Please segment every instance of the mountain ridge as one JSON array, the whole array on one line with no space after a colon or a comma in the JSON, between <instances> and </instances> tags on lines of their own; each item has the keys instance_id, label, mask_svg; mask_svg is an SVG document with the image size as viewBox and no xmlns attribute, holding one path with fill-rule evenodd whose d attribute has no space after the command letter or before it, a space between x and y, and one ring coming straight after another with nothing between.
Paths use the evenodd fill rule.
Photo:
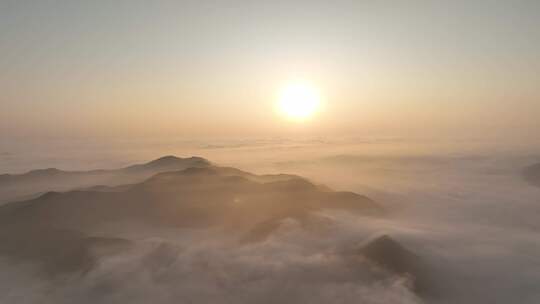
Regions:
<instances>
[{"instance_id":1,"label":"mountain ridge","mask_svg":"<svg viewBox=\"0 0 540 304\"><path fill-rule=\"evenodd\" d=\"M184 158L168 155L145 163L132 165L116 169L97 169L86 171L69 171L52 168L32 170L21 174L6 174L0 175L0 203L31 198L48 191L66 191L78 188L84 188L101 185L113 186L132 183L139 182L155 174L162 172L180 170L191 167L204 167L213 165L209 161L201 157L195 156Z\"/></svg>"},{"instance_id":2,"label":"mountain ridge","mask_svg":"<svg viewBox=\"0 0 540 304\"><path fill-rule=\"evenodd\" d=\"M240 249L272 243L286 229L300 229L304 232L322 237L333 231L333 220L324 216L324 211L332 210L343 211L356 215L358 219L383 216L385 211L378 203L363 195L346 191L336 191L297 175L283 174L258 175L231 167L220 167L200 158L189 158L187 162L197 166L171 171L159 172L139 182L117 186L97 185L84 189L62 191L49 191L37 197L23 201L11 202L0 206L0 257L17 262L30 262L46 278L54 278L60 275L76 275L82 277L98 267L101 259L135 253L146 240L140 238L149 230L157 238L163 233L220 232ZM426 283L425 270L421 259L388 237L383 237L375 240L347 254L331 249L320 253L345 261L353 261L354 272L373 273L374 277L398 275L414 277L412 288L419 292L429 291L430 285ZM164 157L148 163L152 167L168 168L179 160L172 157ZM164 256L176 260L176 253L167 253L167 241L161 241L165 247ZM161 246L157 246L155 253L161 257Z\"/></svg>"}]
</instances>

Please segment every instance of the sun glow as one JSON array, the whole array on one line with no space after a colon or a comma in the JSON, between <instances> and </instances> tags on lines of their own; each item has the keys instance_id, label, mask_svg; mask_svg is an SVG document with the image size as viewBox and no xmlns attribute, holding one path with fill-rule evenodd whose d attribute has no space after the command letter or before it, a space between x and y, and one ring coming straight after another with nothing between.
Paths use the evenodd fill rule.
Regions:
<instances>
[{"instance_id":1,"label":"sun glow","mask_svg":"<svg viewBox=\"0 0 540 304\"><path fill-rule=\"evenodd\" d=\"M318 90L313 86L305 82L295 82L287 85L283 88L279 97L279 103L278 105L280 112L290 119L300 121L307 119L317 112L320 104L320 98Z\"/></svg>"}]
</instances>

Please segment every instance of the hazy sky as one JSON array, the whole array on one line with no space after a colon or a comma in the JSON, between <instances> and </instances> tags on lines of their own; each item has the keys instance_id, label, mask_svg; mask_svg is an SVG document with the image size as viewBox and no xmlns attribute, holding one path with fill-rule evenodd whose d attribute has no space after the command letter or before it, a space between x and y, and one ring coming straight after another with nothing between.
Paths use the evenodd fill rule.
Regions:
<instances>
[{"instance_id":1,"label":"hazy sky","mask_svg":"<svg viewBox=\"0 0 540 304\"><path fill-rule=\"evenodd\" d=\"M215 137L260 136L281 136L293 134L439 134L470 135L530 134L540 128L540 1L135 1L41 1L0 0L0 136L59 137L98 137L211 136ZM275 112L276 97L281 87L296 77L306 79L320 90L324 102L322 110L307 123L288 122Z\"/></svg>"}]
</instances>

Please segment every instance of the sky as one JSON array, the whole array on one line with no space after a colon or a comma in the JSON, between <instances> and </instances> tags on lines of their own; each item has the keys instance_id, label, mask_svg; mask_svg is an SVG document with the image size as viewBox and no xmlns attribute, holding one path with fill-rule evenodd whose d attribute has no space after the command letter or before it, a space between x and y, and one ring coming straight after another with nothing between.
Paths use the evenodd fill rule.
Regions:
<instances>
[{"instance_id":1,"label":"sky","mask_svg":"<svg viewBox=\"0 0 540 304\"><path fill-rule=\"evenodd\" d=\"M220 138L308 136L356 136L360 135L512 138L533 137L531 130L540 128L540 1L188 1L21 1L1 0L0 8L0 137L13 139L48 138ZM300 122L287 120L275 110L279 91L296 78L306 80L321 93L321 110L308 120Z\"/></svg>"}]
</instances>

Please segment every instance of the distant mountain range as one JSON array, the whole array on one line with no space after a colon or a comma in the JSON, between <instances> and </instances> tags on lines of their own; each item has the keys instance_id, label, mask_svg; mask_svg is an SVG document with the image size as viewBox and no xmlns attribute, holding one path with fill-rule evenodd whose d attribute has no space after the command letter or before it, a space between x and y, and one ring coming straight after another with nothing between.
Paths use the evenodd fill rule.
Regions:
<instances>
[{"instance_id":1,"label":"distant mountain range","mask_svg":"<svg viewBox=\"0 0 540 304\"><path fill-rule=\"evenodd\" d=\"M216 225L256 229L258 224L281 220L285 218L295 218L301 221L308 221L308 214L324 209L340 209L368 214L380 213L382 209L374 202L368 198L351 192L335 192L294 175L255 175L234 168L212 166L202 167L193 167L178 171L159 173L140 183L125 186L109 187L103 186L66 192L48 192L34 199L6 204L0 207L0 225L20 228L35 227L46 229L63 229L81 231L90 231L106 223L132 223L155 226L188 227L206 227Z\"/></svg>"},{"instance_id":2,"label":"distant mountain range","mask_svg":"<svg viewBox=\"0 0 540 304\"><path fill-rule=\"evenodd\" d=\"M41 273L47 277L68 273L85 273L92 270L101 257L128 252L137 241L121 236L138 231L153 231L161 229L220 229L238 241L238 247L267 240L289 219L299 223L303 229L315 231L325 224L318 214L324 210L339 210L367 217L382 216L385 212L377 203L366 197L352 192L334 191L324 186L317 185L300 176L283 174L273 175L258 175L228 167L219 167L202 158L180 158L169 156L141 165L137 165L115 170L102 170L83 172L69 172L53 169L32 171L21 175L4 175L0 183L5 187L21 187L19 193L29 193L33 191L49 191L33 199L8 203L0 206L0 256L15 261L27 261L39 266ZM353 257L354 261L369 260L386 272L415 277L414 291L423 292L429 289L429 282L426 278L426 268L420 258L385 235L345 254ZM50 189L64 189L82 186L86 189L59 192ZM116 185L110 186L101 185L112 181ZM124 185L117 185L121 181L129 181ZM105 228L107 237L101 234ZM133 183L137 179L144 180Z\"/></svg>"},{"instance_id":3,"label":"distant mountain range","mask_svg":"<svg viewBox=\"0 0 540 304\"><path fill-rule=\"evenodd\" d=\"M0 175L0 203L31 198L48 191L64 191L101 185L112 186L139 182L157 173L169 171L181 170L192 167L206 167L212 165L206 159L198 157L180 158L173 156L166 156L147 163L134 165L124 168L108 170L74 171L65 171L53 168L35 170L22 174L4 174Z\"/></svg>"}]
</instances>

